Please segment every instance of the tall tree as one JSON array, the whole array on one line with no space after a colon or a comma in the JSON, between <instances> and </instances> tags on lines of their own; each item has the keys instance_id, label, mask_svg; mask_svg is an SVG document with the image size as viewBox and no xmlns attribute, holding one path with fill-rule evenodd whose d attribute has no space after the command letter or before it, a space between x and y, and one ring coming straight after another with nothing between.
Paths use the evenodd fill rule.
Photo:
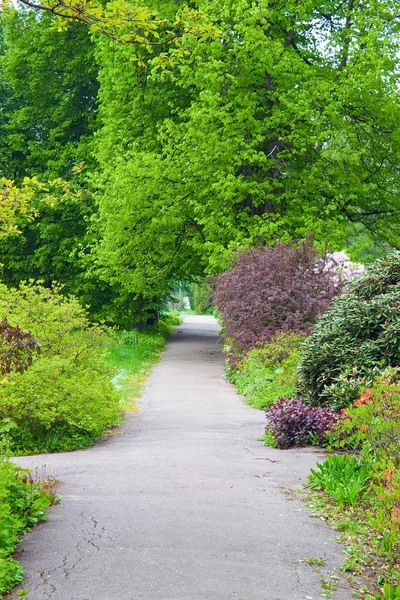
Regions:
<instances>
[{"instance_id":1,"label":"tall tree","mask_svg":"<svg viewBox=\"0 0 400 600\"><path fill-rule=\"evenodd\" d=\"M98 67L94 55L94 48L85 26L72 22L61 32L56 31L50 15L36 15L31 11L21 11L8 18L1 28L0 89L1 102L0 119L0 176L15 180L15 186L21 186L25 177L33 177L49 183L50 199L41 185L23 187L20 195L6 180L1 187L2 201L14 199L20 201L20 208L14 203L14 221L5 223L3 229L7 235L0 236L0 279L8 285L18 285L22 280L39 279L49 286L55 281L64 284L66 293L76 293L84 304L92 304L95 311L101 296L92 276L86 274L87 255L92 238L88 231L91 217L97 208L89 187L90 173L94 166L91 148L97 120ZM70 180L69 186L62 183L61 177ZM51 184L56 177L58 182Z\"/></svg>"},{"instance_id":2,"label":"tall tree","mask_svg":"<svg viewBox=\"0 0 400 600\"><path fill-rule=\"evenodd\" d=\"M302 237L311 228L317 240L331 240L334 245L343 246L349 223L359 223L396 244L398 239L399 183L398 171L400 106L396 67L399 48L399 23L394 0L346 1L224 1L217 3L205 0L198 4L221 33L212 39L187 37L183 45L188 58L163 71L159 56L144 69L137 60L127 67L131 49L117 48L112 61L103 41L99 57L102 67L100 99L103 124L98 153L108 190L100 205L104 234L100 250L111 271L121 259L129 286L138 290L153 286L165 290L169 278L180 275L179 267L192 274L202 269L220 270L234 249L280 238Z\"/></svg>"}]
</instances>

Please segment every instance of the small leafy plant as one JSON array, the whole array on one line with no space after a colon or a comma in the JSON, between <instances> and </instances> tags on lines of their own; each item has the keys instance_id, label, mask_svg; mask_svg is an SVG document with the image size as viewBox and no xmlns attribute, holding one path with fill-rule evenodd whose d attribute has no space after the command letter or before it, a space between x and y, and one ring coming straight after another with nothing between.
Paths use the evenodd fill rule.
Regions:
<instances>
[{"instance_id":1,"label":"small leafy plant","mask_svg":"<svg viewBox=\"0 0 400 600\"><path fill-rule=\"evenodd\" d=\"M400 583L395 587L394 587L390 584L386 583L383 587L383 595L379 594L375 597L375 600L400 600Z\"/></svg>"},{"instance_id":2,"label":"small leafy plant","mask_svg":"<svg viewBox=\"0 0 400 600\"><path fill-rule=\"evenodd\" d=\"M41 521L47 519L47 509L55 495L47 491L46 486L39 481L34 481L28 471L17 467L5 458L0 457L0 597L22 581L23 577L23 569L11 556L19 540L20 535L24 533Z\"/></svg>"},{"instance_id":3,"label":"small leafy plant","mask_svg":"<svg viewBox=\"0 0 400 600\"><path fill-rule=\"evenodd\" d=\"M342 508L346 506L355 506L360 500L361 496L367 492L371 479L371 470L358 459L353 456L351 457L347 454L339 455L335 454L330 456L322 463L317 463L317 470L311 469L311 474L309 477L309 488L316 490L322 490L331 497Z\"/></svg>"},{"instance_id":4,"label":"small leafy plant","mask_svg":"<svg viewBox=\"0 0 400 600\"><path fill-rule=\"evenodd\" d=\"M312 406L306 404L299 398L279 398L276 403L267 408L266 415L268 422L266 429L266 434L274 439L278 447L283 449L298 446L304 446L310 444L322 444L326 441L327 435L339 418L337 414L331 409Z\"/></svg>"}]
</instances>

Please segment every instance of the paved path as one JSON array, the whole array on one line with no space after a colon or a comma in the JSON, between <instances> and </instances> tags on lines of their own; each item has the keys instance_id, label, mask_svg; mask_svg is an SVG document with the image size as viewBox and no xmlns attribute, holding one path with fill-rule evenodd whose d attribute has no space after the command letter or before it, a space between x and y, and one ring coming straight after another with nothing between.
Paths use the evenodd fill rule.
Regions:
<instances>
[{"instance_id":1,"label":"paved path","mask_svg":"<svg viewBox=\"0 0 400 600\"><path fill-rule=\"evenodd\" d=\"M17 556L25 567L29 600L318 600L321 590L320 573L301 560L312 557L323 557L327 562L325 573L343 563L342 549L334 542L335 535L320 520L309 518L304 506L281 488L297 489L318 457L313 451L281 451L264 448L258 440L263 433L264 415L243 403L233 387L223 380L223 360L219 350L218 326L212 317L189 317L172 337L162 361L154 370L145 391L141 413L128 417L126 424L111 438L86 451L18 459L25 466L45 465L63 482L60 491L62 502L51 510L50 520L36 528L22 544ZM333 596L336 600L350 600L352 595L342 582Z\"/></svg>"}]
</instances>

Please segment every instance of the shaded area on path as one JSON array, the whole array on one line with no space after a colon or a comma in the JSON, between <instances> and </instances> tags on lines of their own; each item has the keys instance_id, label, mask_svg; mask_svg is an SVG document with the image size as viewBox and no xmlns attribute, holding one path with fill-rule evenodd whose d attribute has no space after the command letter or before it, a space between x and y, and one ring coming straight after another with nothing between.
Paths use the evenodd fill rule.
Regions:
<instances>
[{"instance_id":1,"label":"shaded area on path","mask_svg":"<svg viewBox=\"0 0 400 600\"><path fill-rule=\"evenodd\" d=\"M310 518L302 504L284 490L296 490L320 456L313 450L280 451L266 448L257 439L263 435L264 414L245 405L232 386L223 380L224 367L216 321L211 317L188 317L171 338L162 360L155 368L145 390L140 413L128 416L126 423L110 438L85 451L17 459L18 463L31 468L42 464L62 482L60 490L61 504L51 509L49 522L40 525L26 537L17 554L25 569L28 600L228 600L318 600L321 590L320 573L301 560L320 557L327 562L322 572L328 573L343 563L342 549L335 541L335 535L319 520ZM351 592L342 581L332 597L338 600L351 600Z\"/></svg>"}]
</instances>

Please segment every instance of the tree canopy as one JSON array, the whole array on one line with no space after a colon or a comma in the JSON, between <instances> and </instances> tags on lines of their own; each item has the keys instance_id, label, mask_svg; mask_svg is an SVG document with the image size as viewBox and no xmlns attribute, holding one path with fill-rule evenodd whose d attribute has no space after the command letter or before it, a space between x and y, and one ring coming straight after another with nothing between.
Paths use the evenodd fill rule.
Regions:
<instances>
[{"instance_id":1,"label":"tree canopy","mask_svg":"<svg viewBox=\"0 0 400 600\"><path fill-rule=\"evenodd\" d=\"M3 26L0 92L5 101L0 117L5 153L0 166L10 179L23 175L65 178L80 189L85 199L76 216L76 230L65 247L71 265L80 275L69 288L90 303L101 296L96 312L118 323L127 313L132 320L146 318L168 294L175 282L224 270L238 250L304 237L310 230L317 242L343 248L355 231L397 247L399 238L399 191L400 109L398 81L399 31L400 21L395 0L348 0L230 1L199 0L188 8L178 0L147 0L144 9L130 3L40 3L41 17L22 9ZM56 240L66 238L52 223L72 209L60 203L58 216L43 214L22 234L27 241L34 228L37 249L43 248L45 230ZM26 242L13 238L12 261L26 252ZM51 279L62 278L63 267L53 270ZM10 255L10 246L0 252L0 262ZM84 280L95 293L82 292ZM27 64L30 77L24 83ZM33 46L41 49L34 57Z\"/></svg>"}]
</instances>

